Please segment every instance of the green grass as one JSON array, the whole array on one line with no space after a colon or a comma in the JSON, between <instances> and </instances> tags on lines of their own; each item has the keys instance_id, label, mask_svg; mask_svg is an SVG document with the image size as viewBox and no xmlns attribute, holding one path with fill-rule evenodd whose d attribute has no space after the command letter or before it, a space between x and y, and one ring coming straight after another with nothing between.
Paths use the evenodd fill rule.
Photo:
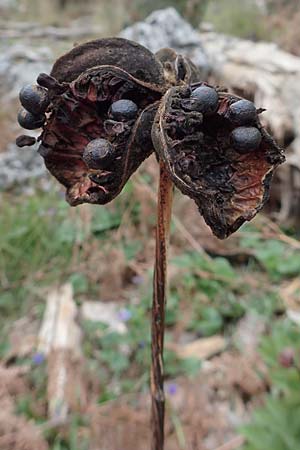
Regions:
<instances>
[{"instance_id":1,"label":"green grass","mask_svg":"<svg viewBox=\"0 0 300 450\"><path fill-rule=\"evenodd\" d=\"M35 186L35 195L3 194L0 227L0 355L5 356L9 349L9 330L15 319L34 311L36 318L40 319L44 309L45 288L69 281L73 284L76 302L99 298L99 290L94 280L95 260L104 260L109 252L116 248L124 255L124 265L138 264L143 255L145 242L148 238L145 233L139 234L139 226L142 220L140 203L134 197L133 183L129 183L123 193L113 204L102 207L70 208L55 185L46 193ZM170 261L174 275L171 279L166 318L166 342L174 342L174 331L180 323L183 332L191 334L194 338L222 333L230 339L238 320L250 311L261 315L271 323L278 323L262 343L262 352L270 368L273 388L266 402L266 409L280 401L283 391L286 398L278 409L281 419L291 424L287 415L289 410L294 411L288 393L293 382L296 391L299 385L297 372L284 370L277 365L277 357L281 348L291 345L298 349L299 337L293 325L284 321L284 308L279 293L280 286L292 277L296 277L299 269L299 250L278 238L269 239L256 227L247 224L240 233L240 250L252 254L243 264L232 264L224 257L205 258L199 253L182 248L176 248L176 256ZM148 389L150 358L150 316L152 284L152 270L144 273L142 286L129 285L124 291L123 301L127 299L127 333L123 335L110 331L104 323L85 321L80 324L84 332L83 350L88 370L98 375L101 385L97 403L106 402L122 394L143 392ZM17 411L38 423L44 422L47 418L42 412L46 399L46 366L32 367L27 381L36 388L17 399ZM51 450L74 450L78 445L77 439L85 419L75 413L66 434L56 430L46 433ZM166 378L173 378L179 375L193 376L199 372L201 361L193 359L181 360L170 350L165 351ZM277 421L265 408L263 413L258 412L244 432L249 440L247 450L266 450L252 443L258 429L266 425L276 434ZM85 450L89 444L81 442L80 450ZM20 365L29 361L16 361ZM148 232L153 232L152 223Z\"/></svg>"},{"instance_id":2,"label":"green grass","mask_svg":"<svg viewBox=\"0 0 300 450\"><path fill-rule=\"evenodd\" d=\"M255 3L251 1L241 0L210 0L207 7L203 20L212 23L217 32L223 33L247 39L264 40L270 40L269 32L266 31L264 25L264 18Z\"/></svg>"},{"instance_id":3,"label":"green grass","mask_svg":"<svg viewBox=\"0 0 300 450\"><path fill-rule=\"evenodd\" d=\"M30 296L37 299L39 290L44 284L59 283L66 272L72 256L73 246L79 232L76 221L72 221L68 214L68 207L59 196L57 190L49 193L40 192L38 196L18 197L4 196L2 204L0 231L0 264L1 284L0 307L1 316L13 313L15 309L19 314L25 312L28 306L26 298Z\"/></svg>"},{"instance_id":4,"label":"green grass","mask_svg":"<svg viewBox=\"0 0 300 450\"><path fill-rule=\"evenodd\" d=\"M266 395L265 401L263 406L256 409L249 424L240 429L247 439L247 443L243 450L263 450L267 449L282 450L295 450L299 445L300 434L299 427L300 399L299 395L300 373L300 341L299 326L288 320L282 320L274 325L270 331L270 335L265 337L262 341L261 346L261 353L263 358L269 369L269 374L271 382L270 393ZM294 365L290 367L283 367L280 363L280 354L286 350L294 351L295 357Z\"/></svg>"}]
</instances>

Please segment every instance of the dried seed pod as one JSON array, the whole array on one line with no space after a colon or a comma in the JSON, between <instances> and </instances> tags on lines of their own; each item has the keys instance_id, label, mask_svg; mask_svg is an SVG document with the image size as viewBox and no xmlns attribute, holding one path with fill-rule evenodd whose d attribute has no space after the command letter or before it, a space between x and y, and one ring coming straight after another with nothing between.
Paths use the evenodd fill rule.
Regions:
<instances>
[{"instance_id":1,"label":"dried seed pod","mask_svg":"<svg viewBox=\"0 0 300 450\"><path fill-rule=\"evenodd\" d=\"M122 99L112 103L112 104L109 111L109 116L116 121L125 121L132 120L136 118L138 112L138 108L136 104L132 101L127 99Z\"/></svg>"},{"instance_id":2,"label":"dried seed pod","mask_svg":"<svg viewBox=\"0 0 300 450\"><path fill-rule=\"evenodd\" d=\"M219 99L217 91L212 87L207 86L203 85L198 87L193 91L191 95L191 99L198 105L196 110L204 114L213 114L217 110L218 106Z\"/></svg>"},{"instance_id":3,"label":"dried seed pod","mask_svg":"<svg viewBox=\"0 0 300 450\"><path fill-rule=\"evenodd\" d=\"M77 46L67 53L58 59L54 65L50 75L60 82L69 82L74 80L89 68L104 65L108 65L120 68L139 80L158 86L165 84L162 65L160 63L149 50L135 42L120 38L109 38L107 39L99 39Z\"/></svg>"},{"instance_id":4,"label":"dried seed pod","mask_svg":"<svg viewBox=\"0 0 300 450\"><path fill-rule=\"evenodd\" d=\"M232 131L230 136L233 148L238 152L242 154L254 151L258 149L260 145L262 138L260 131L255 127L238 127Z\"/></svg>"},{"instance_id":5,"label":"dried seed pod","mask_svg":"<svg viewBox=\"0 0 300 450\"><path fill-rule=\"evenodd\" d=\"M44 157L45 163L50 172L63 184L67 187L67 201L74 206L83 202L103 204L112 200L122 189L129 177L137 168L144 159L150 155L153 150L151 139L151 127L164 86L160 87L140 81L121 69L111 66L99 66L87 70L70 83L64 83L64 93L52 95L53 90L49 89L51 99L51 112L41 137L42 144L39 153ZM130 115L131 120L122 122L111 120L114 110L118 119L121 112ZM131 97L130 108L121 110L113 107L124 104L126 98ZM135 113L135 121L133 117L133 109Z\"/></svg>"},{"instance_id":6,"label":"dried seed pod","mask_svg":"<svg viewBox=\"0 0 300 450\"><path fill-rule=\"evenodd\" d=\"M32 84L33 85L27 85L22 88L19 94L19 97L21 104L26 110L35 115L43 114L46 110L49 104L49 98L48 93L46 89L40 86Z\"/></svg>"},{"instance_id":7,"label":"dried seed pod","mask_svg":"<svg viewBox=\"0 0 300 450\"><path fill-rule=\"evenodd\" d=\"M162 48L155 53L156 58L160 61L164 69L164 75L167 82L172 85L176 85L181 83L182 81L187 84L191 83L195 83L203 79L201 72L189 58L177 54L173 49L167 48Z\"/></svg>"},{"instance_id":8,"label":"dried seed pod","mask_svg":"<svg viewBox=\"0 0 300 450\"><path fill-rule=\"evenodd\" d=\"M254 103L250 101L245 99L241 99L233 103L229 106L229 114L230 120L232 120L235 124L240 125L244 125L254 123L257 119L257 111Z\"/></svg>"},{"instance_id":9,"label":"dried seed pod","mask_svg":"<svg viewBox=\"0 0 300 450\"><path fill-rule=\"evenodd\" d=\"M59 94L63 93L66 89L66 88L63 84L58 82L55 78L47 74L43 73L41 73L37 78L37 82L40 86L52 91L53 94Z\"/></svg>"},{"instance_id":10,"label":"dried seed pod","mask_svg":"<svg viewBox=\"0 0 300 450\"><path fill-rule=\"evenodd\" d=\"M90 169L103 169L108 166L112 159L114 154L114 148L108 140L100 138L98 138L89 142L85 148L83 152L83 160Z\"/></svg>"},{"instance_id":11,"label":"dried seed pod","mask_svg":"<svg viewBox=\"0 0 300 450\"><path fill-rule=\"evenodd\" d=\"M257 127L247 127L246 134L243 130L243 146L239 146L239 153L233 147L232 138L241 127L235 129L236 125L230 118L229 108L232 103L239 100L238 97L222 92L218 92L218 109L209 115L192 112L183 108L182 104L188 104L193 94L186 87L175 87L168 90L162 100L152 128L152 139L160 158L165 162L174 183L182 192L195 200L203 217L216 236L220 238L225 238L235 231L246 221L252 219L265 203L268 197L269 187L273 171L284 159L283 153L257 120ZM248 153L243 153L246 147Z\"/></svg>"},{"instance_id":12,"label":"dried seed pod","mask_svg":"<svg viewBox=\"0 0 300 450\"><path fill-rule=\"evenodd\" d=\"M35 144L36 143L36 139L37 138L26 135L21 135L16 138L16 145L21 148L25 146L31 146Z\"/></svg>"},{"instance_id":13,"label":"dried seed pod","mask_svg":"<svg viewBox=\"0 0 300 450\"><path fill-rule=\"evenodd\" d=\"M152 140L159 157L164 161L176 186L184 193L194 199L206 221L219 238L226 237L239 228L244 221L249 220L261 209L267 199L270 181L274 169L284 161L283 153L260 124L254 105L235 96L227 94L199 81L199 73L190 61L169 49L162 50L155 56L138 44L122 39L114 38L95 41L77 47L62 57L55 63L50 76L42 73L38 78L39 85L47 88L51 102L48 108L49 116L43 130L39 151L48 169L67 189L66 199L74 206L84 202L104 204L116 197L130 176L153 150Z\"/></svg>"},{"instance_id":14,"label":"dried seed pod","mask_svg":"<svg viewBox=\"0 0 300 450\"><path fill-rule=\"evenodd\" d=\"M22 107L19 111L17 118L19 125L23 128L30 130L32 130L40 128L44 123L46 118L44 114L42 115L35 115L31 113L23 108Z\"/></svg>"}]
</instances>

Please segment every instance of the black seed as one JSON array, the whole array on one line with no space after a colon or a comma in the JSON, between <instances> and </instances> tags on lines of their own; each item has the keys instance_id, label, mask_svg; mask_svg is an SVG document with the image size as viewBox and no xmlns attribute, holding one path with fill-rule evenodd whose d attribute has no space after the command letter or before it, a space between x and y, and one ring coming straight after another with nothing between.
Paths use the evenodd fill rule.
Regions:
<instances>
[{"instance_id":1,"label":"black seed","mask_svg":"<svg viewBox=\"0 0 300 450\"><path fill-rule=\"evenodd\" d=\"M112 103L112 104L109 111L109 116L115 120L118 121L125 121L134 119L137 115L138 111L138 108L136 104L132 101L127 99L122 99Z\"/></svg>"},{"instance_id":2,"label":"black seed","mask_svg":"<svg viewBox=\"0 0 300 450\"><path fill-rule=\"evenodd\" d=\"M46 117L43 113L43 115L34 115L23 108L19 111L17 118L18 122L19 122L20 126L26 129L31 130L40 128L44 124Z\"/></svg>"},{"instance_id":3,"label":"black seed","mask_svg":"<svg viewBox=\"0 0 300 450\"><path fill-rule=\"evenodd\" d=\"M215 113L218 107L218 100L219 100L217 91L213 88L206 86L200 86L193 91L191 95L191 99L197 99L197 103L194 103L198 105L196 110L205 114L210 114Z\"/></svg>"},{"instance_id":4,"label":"black seed","mask_svg":"<svg viewBox=\"0 0 300 450\"><path fill-rule=\"evenodd\" d=\"M114 148L110 142L102 138L98 138L89 142L85 148L83 154L83 159L87 166L92 169L103 169L107 167L111 161L114 153Z\"/></svg>"},{"instance_id":5,"label":"black seed","mask_svg":"<svg viewBox=\"0 0 300 450\"><path fill-rule=\"evenodd\" d=\"M31 146L35 144L36 143L36 139L37 138L26 135L21 135L16 138L16 145L21 148L25 146Z\"/></svg>"},{"instance_id":6,"label":"black seed","mask_svg":"<svg viewBox=\"0 0 300 450\"><path fill-rule=\"evenodd\" d=\"M41 114L45 112L49 104L49 100L48 91L44 88L37 85L25 85L21 90L19 96L20 101L22 105L26 110L35 115Z\"/></svg>"},{"instance_id":7,"label":"black seed","mask_svg":"<svg viewBox=\"0 0 300 450\"><path fill-rule=\"evenodd\" d=\"M259 130L254 127L238 127L232 131L231 136L231 141L234 148L237 152L242 153L246 153L257 150L261 142L262 137Z\"/></svg>"},{"instance_id":8,"label":"black seed","mask_svg":"<svg viewBox=\"0 0 300 450\"><path fill-rule=\"evenodd\" d=\"M238 125L243 125L247 124L252 123L256 120L257 116L257 113L256 108L253 102L243 99L242 99L230 105L229 110L229 116L232 121Z\"/></svg>"}]
</instances>

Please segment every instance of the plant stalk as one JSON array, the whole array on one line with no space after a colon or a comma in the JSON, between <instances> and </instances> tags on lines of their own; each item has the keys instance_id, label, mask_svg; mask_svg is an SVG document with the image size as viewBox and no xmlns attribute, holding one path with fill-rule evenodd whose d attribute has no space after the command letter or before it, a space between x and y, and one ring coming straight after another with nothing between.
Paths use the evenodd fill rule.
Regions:
<instances>
[{"instance_id":1,"label":"plant stalk","mask_svg":"<svg viewBox=\"0 0 300 450\"><path fill-rule=\"evenodd\" d=\"M151 380L151 398L152 402L151 411L151 425L152 435L151 450L163 450L164 446L164 423L165 411L164 378L163 356L164 340L165 312L167 285L167 252L168 248L173 191L173 184L169 176L163 163L160 161L160 174L158 194L155 260L153 290L152 319L152 343L151 347L152 351Z\"/></svg>"}]
</instances>

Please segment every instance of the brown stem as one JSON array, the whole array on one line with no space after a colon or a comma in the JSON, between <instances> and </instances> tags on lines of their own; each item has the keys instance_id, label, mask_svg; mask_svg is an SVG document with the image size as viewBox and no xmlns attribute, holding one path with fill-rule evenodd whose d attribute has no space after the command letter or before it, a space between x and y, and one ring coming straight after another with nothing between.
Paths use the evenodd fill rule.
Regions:
<instances>
[{"instance_id":1,"label":"brown stem","mask_svg":"<svg viewBox=\"0 0 300 450\"><path fill-rule=\"evenodd\" d=\"M152 354L151 377L151 392L152 400L151 419L152 439L151 450L163 450L164 446L164 422L165 408L164 385L163 351L164 343L164 333L167 278L167 251L169 239L169 234L172 204L173 189L173 185L162 161L160 164L160 175L158 195L157 223L156 230L156 245L153 292L152 319Z\"/></svg>"}]
</instances>

